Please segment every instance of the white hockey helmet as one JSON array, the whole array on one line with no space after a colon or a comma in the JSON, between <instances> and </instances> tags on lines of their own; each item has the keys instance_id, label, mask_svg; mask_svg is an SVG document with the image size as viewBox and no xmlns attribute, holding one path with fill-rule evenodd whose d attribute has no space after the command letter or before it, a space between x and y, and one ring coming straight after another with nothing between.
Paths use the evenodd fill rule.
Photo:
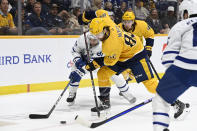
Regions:
<instances>
[{"instance_id":1,"label":"white hockey helmet","mask_svg":"<svg viewBox=\"0 0 197 131\"><path fill-rule=\"evenodd\" d=\"M87 34L87 38L90 40L96 40L98 38L96 36L89 32Z\"/></svg>"},{"instance_id":2,"label":"white hockey helmet","mask_svg":"<svg viewBox=\"0 0 197 131\"><path fill-rule=\"evenodd\" d=\"M87 38L88 44L89 42L91 46L95 46L99 44L99 41L97 37L90 32L87 33Z\"/></svg>"},{"instance_id":3,"label":"white hockey helmet","mask_svg":"<svg viewBox=\"0 0 197 131\"><path fill-rule=\"evenodd\" d=\"M185 11L189 12L188 13L188 16L192 15L197 14L197 0L182 0L184 1L180 4L179 9L179 14L182 21L184 18L183 16Z\"/></svg>"}]
</instances>

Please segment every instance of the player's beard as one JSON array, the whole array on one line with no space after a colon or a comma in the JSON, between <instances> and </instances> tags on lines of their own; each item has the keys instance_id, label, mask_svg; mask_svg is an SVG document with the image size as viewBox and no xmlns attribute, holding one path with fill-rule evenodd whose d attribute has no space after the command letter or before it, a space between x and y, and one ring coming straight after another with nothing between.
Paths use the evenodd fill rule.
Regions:
<instances>
[{"instance_id":1,"label":"player's beard","mask_svg":"<svg viewBox=\"0 0 197 131\"><path fill-rule=\"evenodd\" d=\"M110 36L105 33L102 39L101 37L100 40L101 41L107 40L106 39Z\"/></svg>"}]
</instances>

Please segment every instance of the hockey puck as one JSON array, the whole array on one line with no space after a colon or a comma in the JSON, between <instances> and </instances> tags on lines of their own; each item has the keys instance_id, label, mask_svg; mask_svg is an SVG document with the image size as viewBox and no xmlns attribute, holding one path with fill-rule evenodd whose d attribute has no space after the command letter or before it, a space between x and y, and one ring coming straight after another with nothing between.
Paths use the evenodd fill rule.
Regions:
<instances>
[{"instance_id":1,"label":"hockey puck","mask_svg":"<svg viewBox=\"0 0 197 131\"><path fill-rule=\"evenodd\" d=\"M66 124L66 121L60 121L61 124Z\"/></svg>"}]
</instances>

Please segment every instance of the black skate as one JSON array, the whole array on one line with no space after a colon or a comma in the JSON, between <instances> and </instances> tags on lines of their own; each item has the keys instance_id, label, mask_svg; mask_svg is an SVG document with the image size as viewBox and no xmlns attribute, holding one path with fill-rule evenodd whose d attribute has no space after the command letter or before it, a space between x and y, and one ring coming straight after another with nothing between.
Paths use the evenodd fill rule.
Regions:
<instances>
[{"instance_id":1,"label":"black skate","mask_svg":"<svg viewBox=\"0 0 197 131\"><path fill-rule=\"evenodd\" d=\"M91 112L92 116L96 116L98 111L99 111L101 115L107 113L109 110L111 106L110 107L110 103L109 96L105 97L103 96L99 96L99 98L101 102L99 106L97 107L99 108L93 107L95 108L91 108Z\"/></svg>"},{"instance_id":2,"label":"black skate","mask_svg":"<svg viewBox=\"0 0 197 131\"><path fill-rule=\"evenodd\" d=\"M70 92L69 93L69 97L68 95L67 101L69 104L69 106L71 106L75 103L76 93Z\"/></svg>"},{"instance_id":3,"label":"black skate","mask_svg":"<svg viewBox=\"0 0 197 131\"><path fill-rule=\"evenodd\" d=\"M176 119L180 119L178 120L183 119L188 115L188 114L190 111L190 104L188 103L184 104L184 103L178 100L177 101L176 100L174 104L171 105L173 106L175 110L174 117Z\"/></svg>"},{"instance_id":4,"label":"black skate","mask_svg":"<svg viewBox=\"0 0 197 131\"><path fill-rule=\"evenodd\" d=\"M167 129L162 130L165 131L169 131L169 129L165 128Z\"/></svg>"}]
</instances>

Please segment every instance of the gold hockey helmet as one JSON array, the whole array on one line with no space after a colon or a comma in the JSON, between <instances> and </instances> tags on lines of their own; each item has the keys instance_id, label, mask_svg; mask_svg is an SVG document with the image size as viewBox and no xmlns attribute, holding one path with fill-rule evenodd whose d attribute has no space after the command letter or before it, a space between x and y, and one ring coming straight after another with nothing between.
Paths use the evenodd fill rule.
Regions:
<instances>
[{"instance_id":1,"label":"gold hockey helmet","mask_svg":"<svg viewBox=\"0 0 197 131\"><path fill-rule=\"evenodd\" d=\"M96 13L97 18L100 18L109 17L108 12L105 10L99 9L101 10L97 10Z\"/></svg>"},{"instance_id":2,"label":"gold hockey helmet","mask_svg":"<svg viewBox=\"0 0 197 131\"><path fill-rule=\"evenodd\" d=\"M110 26L114 24L110 18L94 18L91 22L89 26L89 28L90 32L94 35L96 35L102 32L104 27L106 27Z\"/></svg>"},{"instance_id":3,"label":"gold hockey helmet","mask_svg":"<svg viewBox=\"0 0 197 131\"><path fill-rule=\"evenodd\" d=\"M130 20L134 21L135 20L135 16L133 12L129 11L126 11L122 17L122 20L126 21Z\"/></svg>"}]
</instances>

